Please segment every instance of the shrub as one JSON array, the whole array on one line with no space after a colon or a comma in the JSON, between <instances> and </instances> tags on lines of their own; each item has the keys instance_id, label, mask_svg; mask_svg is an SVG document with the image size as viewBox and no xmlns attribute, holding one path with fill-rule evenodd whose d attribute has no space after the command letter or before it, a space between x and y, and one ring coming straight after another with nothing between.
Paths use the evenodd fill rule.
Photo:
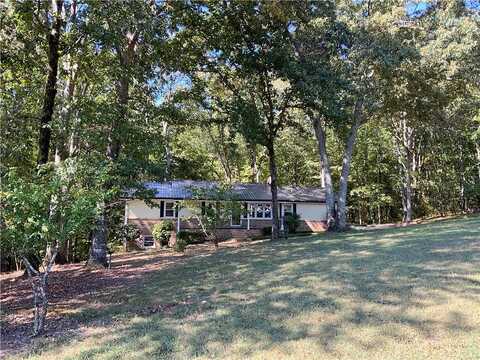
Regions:
<instances>
[{"instance_id":1,"label":"shrub","mask_svg":"<svg viewBox=\"0 0 480 360\"><path fill-rule=\"evenodd\" d=\"M124 244L130 242L137 240L141 235L141 231L135 225L131 224L123 224L115 228L111 237L112 241L110 243L111 246L119 246Z\"/></svg>"},{"instance_id":2,"label":"shrub","mask_svg":"<svg viewBox=\"0 0 480 360\"><path fill-rule=\"evenodd\" d=\"M272 228L273 227L270 226L262 228L262 234L265 236L270 236L272 233Z\"/></svg>"},{"instance_id":3,"label":"shrub","mask_svg":"<svg viewBox=\"0 0 480 360\"><path fill-rule=\"evenodd\" d=\"M184 252L188 244L187 240L178 237L178 234L182 233L180 231L177 235L177 238L173 248L175 252Z\"/></svg>"},{"instance_id":4,"label":"shrub","mask_svg":"<svg viewBox=\"0 0 480 360\"><path fill-rule=\"evenodd\" d=\"M181 239L185 240L188 244L197 244L202 243L206 241L205 235L203 232L193 231L185 231L183 230L177 233L177 239Z\"/></svg>"},{"instance_id":5,"label":"shrub","mask_svg":"<svg viewBox=\"0 0 480 360\"><path fill-rule=\"evenodd\" d=\"M190 238L190 233L186 231L182 230L176 234L176 238L178 242L178 240L183 240L187 242L187 244Z\"/></svg>"},{"instance_id":6,"label":"shrub","mask_svg":"<svg viewBox=\"0 0 480 360\"><path fill-rule=\"evenodd\" d=\"M196 231L197 232L190 232L189 234L189 238L188 240L189 244L198 244L203 243L207 240L204 233Z\"/></svg>"},{"instance_id":7,"label":"shrub","mask_svg":"<svg viewBox=\"0 0 480 360\"><path fill-rule=\"evenodd\" d=\"M285 222L288 228L288 231L291 233L295 233L300 224L300 215L296 214L287 214L285 217Z\"/></svg>"},{"instance_id":8,"label":"shrub","mask_svg":"<svg viewBox=\"0 0 480 360\"><path fill-rule=\"evenodd\" d=\"M169 220L165 220L154 225L152 231L152 235L156 241L160 243L161 246L165 246L168 245L169 240L171 232L174 228L173 222Z\"/></svg>"}]
</instances>

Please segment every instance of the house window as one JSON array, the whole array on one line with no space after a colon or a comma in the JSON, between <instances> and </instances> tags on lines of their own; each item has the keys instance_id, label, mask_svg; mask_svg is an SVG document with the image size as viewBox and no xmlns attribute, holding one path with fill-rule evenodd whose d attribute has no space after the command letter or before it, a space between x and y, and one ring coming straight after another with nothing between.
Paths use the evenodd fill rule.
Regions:
<instances>
[{"instance_id":1,"label":"house window","mask_svg":"<svg viewBox=\"0 0 480 360\"><path fill-rule=\"evenodd\" d=\"M291 215L293 214L293 205L291 204L282 204L283 213L282 216Z\"/></svg>"},{"instance_id":2,"label":"house window","mask_svg":"<svg viewBox=\"0 0 480 360\"><path fill-rule=\"evenodd\" d=\"M164 215L164 217L169 218L174 218L175 216L175 203L173 202L165 202Z\"/></svg>"},{"instance_id":3,"label":"house window","mask_svg":"<svg viewBox=\"0 0 480 360\"><path fill-rule=\"evenodd\" d=\"M146 248L153 248L155 247L155 243L153 237L154 236L143 236L143 247Z\"/></svg>"},{"instance_id":4,"label":"house window","mask_svg":"<svg viewBox=\"0 0 480 360\"><path fill-rule=\"evenodd\" d=\"M254 217L259 218L263 218L264 216L264 211L263 204L256 204L256 216Z\"/></svg>"},{"instance_id":5,"label":"house window","mask_svg":"<svg viewBox=\"0 0 480 360\"><path fill-rule=\"evenodd\" d=\"M271 204L267 203L250 203L249 206L250 212L249 210L250 218L268 219L271 219L272 217Z\"/></svg>"},{"instance_id":6,"label":"house window","mask_svg":"<svg viewBox=\"0 0 480 360\"><path fill-rule=\"evenodd\" d=\"M267 218L271 218L272 216L271 208L271 204L264 204L264 217Z\"/></svg>"}]
</instances>

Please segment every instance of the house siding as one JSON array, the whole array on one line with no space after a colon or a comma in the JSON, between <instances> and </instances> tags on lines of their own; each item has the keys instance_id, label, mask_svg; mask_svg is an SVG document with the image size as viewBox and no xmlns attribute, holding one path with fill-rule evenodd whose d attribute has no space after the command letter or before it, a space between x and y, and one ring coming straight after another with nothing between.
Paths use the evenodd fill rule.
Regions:
<instances>
[{"instance_id":1,"label":"house siding","mask_svg":"<svg viewBox=\"0 0 480 360\"><path fill-rule=\"evenodd\" d=\"M297 213L303 221L317 221L326 220L326 213L327 213L325 204L305 203L297 203L296 210Z\"/></svg>"},{"instance_id":2,"label":"house siding","mask_svg":"<svg viewBox=\"0 0 480 360\"><path fill-rule=\"evenodd\" d=\"M155 219L160 220L160 207L151 207L147 205L144 201L140 200L129 200L127 203L127 213L128 219ZM160 200L153 200L154 203L160 204Z\"/></svg>"}]
</instances>

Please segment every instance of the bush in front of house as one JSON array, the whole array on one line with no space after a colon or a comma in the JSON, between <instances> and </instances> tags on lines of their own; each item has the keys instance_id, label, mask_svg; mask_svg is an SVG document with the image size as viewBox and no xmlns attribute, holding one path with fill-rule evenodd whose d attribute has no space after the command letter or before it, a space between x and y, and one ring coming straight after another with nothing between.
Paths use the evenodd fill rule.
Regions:
<instances>
[{"instance_id":1,"label":"bush in front of house","mask_svg":"<svg viewBox=\"0 0 480 360\"><path fill-rule=\"evenodd\" d=\"M164 220L154 225L152 231L152 235L157 242L162 246L167 246L169 241L171 232L174 229L174 225L172 221L168 220Z\"/></svg>"},{"instance_id":2,"label":"bush in front of house","mask_svg":"<svg viewBox=\"0 0 480 360\"><path fill-rule=\"evenodd\" d=\"M288 214L286 215L285 216L285 222L288 228L288 232L291 233L295 233L298 228L300 224L300 215L296 214Z\"/></svg>"},{"instance_id":3,"label":"bush in front of house","mask_svg":"<svg viewBox=\"0 0 480 360\"><path fill-rule=\"evenodd\" d=\"M189 232L182 230L178 232L177 232L176 236L176 240L183 240L187 242L188 243L190 235Z\"/></svg>"},{"instance_id":4,"label":"bush in front of house","mask_svg":"<svg viewBox=\"0 0 480 360\"><path fill-rule=\"evenodd\" d=\"M204 243L206 240L205 235L203 232L195 231L185 231L183 230L177 233L177 239L179 238L183 239L189 244L197 244Z\"/></svg>"},{"instance_id":5,"label":"bush in front of house","mask_svg":"<svg viewBox=\"0 0 480 360\"><path fill-rule=\"evenodd\" d=\"M178 235L182 233L180 231L178 234L177 232L177 238L175 243L173 247L173 250L176 252L184 252L186 248L188 245L188 241L184 238L180 236L180 238Z\"/></svg>"},{"instance_id":6,"label":"bush in front of house","mask_svg":"<svg viewBox=\"0 0 480 360\"><path fill-rule=\"evenodd\" d=\"M134 242L141 237L141 231L136 225L130 224L122 224L112 228L110 232L110 236L109 247L115 251L122 249L126 249L127 244ZM89 246L85 246L83 250L86 257L88 253ZM77 252L78 250L83 251L77 248Z\"/></svg>"}]
</instances>

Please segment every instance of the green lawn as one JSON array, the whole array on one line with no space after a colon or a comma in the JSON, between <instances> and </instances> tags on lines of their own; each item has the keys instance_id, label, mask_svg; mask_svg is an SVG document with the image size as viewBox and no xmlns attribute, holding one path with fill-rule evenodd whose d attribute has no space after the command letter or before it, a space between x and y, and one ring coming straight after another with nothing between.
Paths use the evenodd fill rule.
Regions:
<instances>
[{"instance_id":1,"label":"green lawn","mask_svg":"<svg viewBox=\"0 0 480 360\"><path fill-rule=\"evenodd\" d=\"M154 358L201 359L223 358L238 359L480 359L480 216L404 228L299 237L275 243L263 242L236 249L224 249L210 255L192 257L187 261L152 274L144 285L113 295L110 301L102 300L80 309L77 315L90 325L79 329L74 336L54 341L40 340L29 355L33 358L58 359L150 359Z\"/></svg>"}]
</instances>

